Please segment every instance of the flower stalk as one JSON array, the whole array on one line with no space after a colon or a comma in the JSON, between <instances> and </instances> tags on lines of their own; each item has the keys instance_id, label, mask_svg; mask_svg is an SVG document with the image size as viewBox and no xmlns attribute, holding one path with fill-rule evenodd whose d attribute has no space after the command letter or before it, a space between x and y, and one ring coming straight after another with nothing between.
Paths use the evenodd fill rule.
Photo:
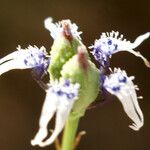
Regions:
<instances>
[{"instance_id":1,"label":"flower stalk","mask_svg":"<svg viewBox=\"0 0 150 150\"><path fill-rule=\"evenodd\" d=\"M62 147L61 150L73 150L74 148L76 135L79 122L80 118L80 116L76 116L72 113L71 113L67 122L66 123L63 135L62 143Z\"/></svg>"}]
</instances>

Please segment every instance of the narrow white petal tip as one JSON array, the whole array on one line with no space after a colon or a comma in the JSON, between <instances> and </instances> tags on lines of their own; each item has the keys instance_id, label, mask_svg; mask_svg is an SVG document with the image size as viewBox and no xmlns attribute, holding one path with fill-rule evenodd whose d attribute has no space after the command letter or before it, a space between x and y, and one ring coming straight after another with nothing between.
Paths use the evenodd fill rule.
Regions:
<instances>
[{"instance_id":1,"label":"narrow white petal tip","mask_svg":"<svg viewBox=\"0 0 150 150\"><path fill-rule=\"evenodd\" d=\"M49 142L48 143L46 142L41 142L38 144L40 147L44 147L52 144L54 141Z\"/></svg>"},{"instance_id":2,"label":"narrow white petal tip","mask_svg":"<svg viewBox=\"0 0 150 150\"><path fill-rule=\"evenodd\" d=\"M134 42L135 43L130 43L131 46L129 46L133 49L139 46L142 42L150 37L150 32L148 32L142 35L138 36ZM150 63L144 56L139 53L141 52L137 52L133 50L128 50L126 51L130 52L136 56L141 58L144 62L147 67L150 68Z\"/></svg>"},{"instance_id":3,"label":"narrow white petal tip","mask_svg":"<svg viewBox=\"0 0 150 150\"><path fill-rule=\"evenodd\" d=\"M142 122L138 124L134 124L134 123L131 125L129 125L129 129L130 128L135 131L139 131L144 124L143 122Z\"/></svg>"},{"instance_id":4,"label":"narrow white petal tip","mask_svg":"<svg viewBox=\"0 0 150 150\"><path fill-rule=\"evenodd\" d=\"M129 125L129 129L130 128L135 131L139 131L141 129L139 128L138 128L133 125Z\"/></svg>"},{"instance_id":5,"label":"narrow white petal tip","mask_svg":"<svg viewBox=\"0 0 150 150\"><path fill-rule=\"evenodd\" d=\"M38 145L39 143L37 141L33 140L31 140L31 145L34 146Z\"/></svg>"},{"instance_id":6,"label":"narrow white petal tip","mask_svg":"<svg viewBox=\"0 0 150 150\"><path fill-rule=\"evenodd\" d=\"M44 20L44 24L45 28L49 30L49 27L52 23L53 19L50 17L49 17Z\"/></svg>"},{"instance_id":7,"label":"narrow white petal tip","mask_svg":"<svg viewBox=\"0 0 150 150\"><path fill-rule=\"evenodd\" d=\"M146 39L150 37L150 32L148 32L142 35L144 40L145 39Z\"/></svg>"},{"instance_id":8,"label":"narrow white petal tip","mask_svg":"<svg viewBox=\"0 0 150 150\"><path fill-rule=\"evenodd\" d=\"M147 67L150 68L150 62L146 59L144 62Z\"/></svg>"},{"instance_id":9,"label":"narrow white petal tip","mask_svg":"<svg viewBox=\"0 0 150 150\"><path fill-rule=\"evenodd\" d=\"M145 65L148 66L146 67L150 68L150 63L149 63Z\"/></svg>"},{"instance_id":10,"label":"narrow white petal tip","mask_svg":"<svg viewBox=\"0 0 150 150\"><path fill-rule=\"evenodd\" d=\"M44 129L39 129L38 133L36 135L32 141L31 139L31 144L32 146L39 145L39 143L41 143L46 137L48 133L46 128Z\"/></svg>"},{"instance_id":11,"label":"narrow white petal tip","mask_svg":"<svg viewBox=\"0 0 150 150\"><path fill-rule=\"evenodd\" d=\"M37 145L41 147L43 147L48 146L42 143L44 142L33 140L31 140L31 145L33 146L37 146Z\"/></svg>"},{"instance_id":12,"label":"narrow white petal tip","mask_svg":"<svg viewBox=\"0 0 150 150\"><path fill-rule=\"evenodd\" d=\"M44 147L52 144L55 140L61 131L62 131L66 120L64 120L62 121L62 116L59 116L59 120L57 116L56 121L57 119L55 126L55 128L52 134L49 138L44 141L43 142L43 138L42 140L34 141L36 145L39 145L40 147ZM58 125L61 124L63 125ZM62 122L60 122L61 120Z\"/></svg>"},{"instance_id":13,"label":"narrow white petal tip","mask_svg":"<svg viewBox=\"0 0 150 150\"><path fill-rule=\"evenodd\" d=\"M44 24L45 28L49 31L52 38L55 39L60 33L61 29L59 25L60 24L57 24L53 23L53 20L50 16L48 19L47 17L44 21Z\"/></svg>"},{"instance_id":14,"label":"narrow white petal tip","mask_svg":"<svg viewBox=\"0 0 150 150\"><path fill-rule=\"evenodd\" d=\"M132 47L133 49L139 46L142 42L150 37L150 32L148 32L144 34L139 36L135 39L134 43L132 43Z\"/></svg>"},{"instance_id":15,"label":"narrow white petal tip","mask_svg":"<svg viewBox=\"0 0 150 150\"><path fill-rule=\"evenodd\" d=\"M39 144L40 147L44 147L49 145L51 144L46 144L42 142L40 143Z\"/></svg>"}]
</instances>

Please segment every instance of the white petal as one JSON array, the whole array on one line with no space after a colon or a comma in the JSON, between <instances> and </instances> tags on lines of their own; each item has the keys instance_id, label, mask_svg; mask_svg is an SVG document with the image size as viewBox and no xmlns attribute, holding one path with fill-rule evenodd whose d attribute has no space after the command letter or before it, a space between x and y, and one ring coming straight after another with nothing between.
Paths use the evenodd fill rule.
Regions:
<instances>
[{"instance_id":1,"label":"white petal","mask_svg":"<svg viewBox=\"0 0 150 150\"><path fill-rule=\"evenodd\" d=\"M48 64L48 60L45 58L47 55L46 51L45 51L44 47L39 48L35 46L34 47L30 46L26 49L21 49L20 45L17 49L17 51L15 51L0 59L0 75L10 70L17 69L24 69L33 68L38 66L42 64L46 65Z\"/></svg>"},{"instance_id":2,"label":"white petal","mask_svg":"<svg viewBox=\"0 0 150 150\"><path fill-rule=\"evenodd\" d=\"M133 44L132 42L132 48L130 49L133 49L139 46L142 42L150 37L150 32L148 32L142 35L138 36L134 42Z\"/></svg>"},{"instance_id":3,"label":"white petal","mask_svg":"<svg viewBox=\"0 0 150 150\"><path fill-rule=\"evenodd\" d=\"M53 39L57 39L56 38L60 32L60 27L55 24L52 22L53 20L50 16L48 19L47 17L44 21L44 25L47 30L49 30L51 35Z\"/></svg>"},{"instance_id":4,"label":"white petal","mask_svg":"<svg viewBox=\"0 0 150 150\"><path fill-rule=\"evenodd\" d=\"M40 143L39 146L43 147L49 145L53 143L56 138L63 129L68 118L71 110L72 109L73 101L70 101L66 106L65 101L65 99L62 99L61 97L60 102L60 103L57 110L56 115L56 120L55 127L54 131L50 137L51 138L49 138L45 141Z\"/></svg>"},{"instance_id":5,"label":"white petal","mask_svg":"<svg viewBox=\"0 0 150 150\"><path fill-rule=\"evenodd\" d=\"M113 73L105 79L104 84L105 85L103 85L106 90L112 94L118 97L119 101L121 102L124 109L124 110L128 116L134 123L131 125L129 127L136 131L140 129L143 125L144 123L144 119L143 114L139 106L138 100L135 89L135 86L132 81L135 78L133 77L127 77L127 75L125 71L120 71L122 70L118 69L115 68Z\"/></svg>"},{"instance_id":6,"label":"white petal","mask_svg":"<svg viewBox=\"0 0 150 150\"><path fill-rule=\"evenodd\" d=\"M138 103L137 98L138 97L134 97L135 93L135 91L127 91L129 90L125 91L128 92L125 94L122 92L116 94L116 95L122 104L122 105L124 109L124 110L130 119L132 119L132 121L135 122L131 125L129 127L136 131L137 131L143 126L144 122L143 115ZM128 93L130 92L131 92L133 93Z\"/></svg>"},{"instance_id":7,"label":"white petal","mask_svg":"<svg viewBox=\"0 0 150 150\"><path fill-rule=\"evenodd\" d=\"M52 94L51 91L48 91L46 97L45 102L44 102L42 110L40 119L39 124L39 130L36 135L34 139L32 141L31 139L31 144L34 145L39 145L46 137L48 133L47 127L49 122L53 116L56 110L57 105L58 101L58 99L55 94Z\"/></svg>"},{"instance_id":8,"label":"white petal","mask_svg":"<svg viewBox=\"0 0 150 150\"><path fill-rule=\"evenodd\" d=\"M144 123L144 117L138 102L138 99L139 97L137 97L136 90L134 87L134 85L132 81L131 83L130 81L129 86L133 88L130 89L130 91L132 94L131 93L133 103L137 113L138 113L138 114L140 121L139 126L141 126L142 127ZM140 96L141 99L143 97L141 96Z\"/></svg>"},{"instance_id":9,"label":"white petal","mask_svg":"<svg viewBox=\"0 0 150 150\"><path fill-rule=\"evenodd\" d=\"M107 39L113 40L112 41L113 44L117 44L118 46L118 50L121 51L121 50L134 49L139 46L142 42L150 37L150 32L148 32L142 35L138 36L134 42L132 44L130 41L126 41L126 39L123 39L123 37L122 33L118 39L119 33L120 32L111 32L110 35L112 36L108 36L104 38L99 39L98 41L104 40L107 41ZM111 35L113 34L114 36Z\"/></svg>"},{"instance_id":10,"label":"white petal","mask_svg":"<svg viewBox=\"0 0 150 150\"><path fill-rule=\"evenodd\" d=\"M2 75L2 74L14 69L26 69L31 67L24 65L26 64L19 60L11 60L9 61L4 63L0 65L0 75Z\"/></svg>"},{"instance_id":11,"label":"white petal","mask_svg":"<svg viewBox=\"0 0 150 150\"><path fill-rule=\"evenodd\" d=\"M38 145L42 147L43 147L50 144L54 142L54 141L58 135L62 130L63 129L67 119L68 119L69 115L75 100L77 100L78 96L78 93L80 85L78 83L74 84L70 83L69 79L61 82L58 82L58 80L55 80L52 84L50 88L47 90L47 94L45 102L43 106L42 112L40 120L40 127L38 132L35 137L31 142L32 145ZM47 129L48 122L50 121L53 116L56 111L56 120L54 132L52 134L46 141L42 141L46 138L48 132ZM70 96L69 94L74 94Z\"/></svg>"},{"instance_id":12,"label":"white petal","mask_svg":"<svg viewBox=\"0 0 150 150\"><path fill-rule=\"evenodd\" d=\"M139 53L141 52L137 52L131 49L129 50L125 50L135 55L136 56L141 58L144 62L147 67L150 67L150 63L144 56Z\"/></svg>"},{"instance_id":13,"label":"white petal","mask_svg":"<svg viewBox=\"0 0 150 150\"><path fill-rule=\"evenodd\" d=\"M19 51L15 51L9 54L1 59L0 60L0 64L4 63L5 61L9 61L9 60L17 58L19 55L23 53L23 51L21 50Z\"/></svg>"},{"instance_id":14,"label":"white petal","mask_svg":"<svg viewBox=\"0 0 150 150\"><path fill-rule=\"evenodd\" d=\"M134 42L132 44L130 41L126 41L126 39L122 39L123 37L123 35L120 35L119 37L119 32L116 32L112 31L111 33L107 33L107 37L105 33L102 33L102 35L100 39L95 41L94 48L96 51L98 47L100 49L98 57L97 55L98 54L93 51L93 55L98 59L99 55L103 55L100 53L102 53L107 56L111 57L111 55L117 53L117 52L126 51L131 53L138 57L140 57L144 62L147 67L150 67L150 64L147 59L138 52L134 51L133 49L134 49L140 45L143 41L150 37L150 32L148 32L142 35L138 36ZM99 60L101 64L103 64L103 60ZM105 34L105 38L104 36Z\"/></svg>"},{"instance_id":15,"label":"white petal","mask_svg":"<svg viewBox=\"0 0 150 150\"><path fill-rule=\"evenodd\" d=\"M143 41L150 37L150 32L148 32L142 35L138 36L134 42L135 43L132 43L128 41L124 41L117 39L119 40L118 43L118 50L113 52L115 53L121 51L127 51L135 55L136 56L141 58L144 62L147 67L150 67L150 64L147 59L138 52L134 51L133 49L134 49L140 45Z\"/></svg>"}]
</instances>

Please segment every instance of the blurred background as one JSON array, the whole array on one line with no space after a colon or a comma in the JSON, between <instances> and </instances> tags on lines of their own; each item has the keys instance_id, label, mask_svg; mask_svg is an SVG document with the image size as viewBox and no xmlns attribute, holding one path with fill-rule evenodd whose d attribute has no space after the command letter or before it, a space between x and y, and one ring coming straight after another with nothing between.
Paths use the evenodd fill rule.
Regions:
<instances>
[{"instance_id":1,"label":"blurred background","mask_svg":"<svg viewBox=\"0 0 150 150\"><path fill-rule=\"evenodd\" d=\"M79 25L79 30L83 32L82 38L84 43L89 46L93 43L96 38L99 38L101 32L104 32L114 30L124 34L125 38L132 41L139 35L144 33L150 30L150 0L144 0L140 1L136 0L76 0L73 1L61 0L0 0L0 58L14 51L19 44L24 48L25 48L29 45L45 46L49 52L52 42L52 40L48 31L44 29L43 22L44 19L49 16L53 17L55 22L62 19L70 19ZM88 110L85 116L81 121L79 127L79 131L86 130L88 134L83 137L77 150L150 150L150 143L149 145L150 134L150 70L145 67L142 60L126 52L124 52L115 54L111 60L111 67L116 66L126 70L129 76L134 75L136 76L135 83L139 85L140 89L138 96L143 95L144 99L139 101L140 105L145 117L145 126L138 132L132 131L128 126L131 122L124 112L120 103L115 97L109 95L105 98L113 99L112 102L102 107L98 107L94 109ZM55 150L54 145L43 148L30 146L30 141L35 135L38 129L38 122L40 115L41 109L45 96L44 92L35 82L32 78L29 70L19 71L21 70L15 70L7 73L0 77L0 150ZM135 50L139 50L145 57L150 60L150 39L148 39L140 46ZM51 123L54 124L54 119Z\"/></svg>"}]
</instances>

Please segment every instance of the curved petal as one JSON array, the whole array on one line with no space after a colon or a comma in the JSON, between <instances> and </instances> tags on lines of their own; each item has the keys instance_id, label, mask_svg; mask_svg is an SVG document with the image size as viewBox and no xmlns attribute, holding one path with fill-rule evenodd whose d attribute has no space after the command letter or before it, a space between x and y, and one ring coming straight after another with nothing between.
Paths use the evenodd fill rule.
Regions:
<instances>
[{"instance_id":1,"label":"curved petal","mask_svg":"<svg viewBox=\"0 0 150 150\"><path fill-rule=\"evenodd\" d=\"M150 37L150 32L148 32L142 35L138 36L134 42L133 44L132 42L132 46L131 49L133 49L139 46L142 42Z\"/></svg>"},{"instance_id":2,"label":"curved petal","mask_svg":"<svg viewBox=\"0 0 150 150\"><path fill-rule=\"evenodd\" d=\"M39 48L35 46L34 47L30 46L26 49L21 49L20 45L17 49L17 51L11 53L4 57L0 59L0 75L10 70L17 69L24 69L33 68L37 68L36 71L41 70L44 72L49 64L50 63L48 57L47 59L47 54L44 47Z\"/></svg>"},{"instance_id":3,"label":"curved petal","mask_svg":"<svg viewBox=\"0 0 150 150\"><path fill-rule=\"evenodd\" d=\"M59 102L60 102L60 103L57 109L56 115L56 119L55 128L51 136L45 141L40 143L39 146L43 147L49 145L53 143L56 138L63 129L68 118L71 110L72 109L73 101L70 101L66 106L65 102L66 100L65 98L63 99L61 98Z\"/></svg>"},{"instance_id":4,"label":"curved petal","mask_svg":"<svg viewBox=\"0 0 150 150\"><path fill-rule=\"evenodd\" d=\"M31 140L31 144L34 145L39 145L39 143L41 143L46 137L48 133L47 128L49 122L53 116L56 110L58 102L58 97L54 94L51 92L51 88L50 91L48 89L47 93L43 106L40 118L39 125L39 130L33 140Z\"/></svg>"},{"instance_id":5,"label":"curved petal","mask_svg":"<svg viewBox=\"0 0 150 150\"><path fill-rule=\"evenodd\" d=\"M123 35L121 34L119 37L119 32L115 32L113 31L109 33L102 33L100 39L96 40L95 41L94 45L89 48L93 48L92 54L93 54L96 60L104 66L105 62L107 65L108 58L111 58L112 54L123 51L127 51L142 59L147 67L150 67L150 64L147 59L138 52L137 52L132 49L134 49L140 45L143 41L150 37L150 32L148 32L142 35L138 36L134 42L132 44L131 42L126 40L127 39L123 39Z\"/></svg>"},{"instance_id":6,"label":"curved petal","mask_svg":"<svg viewBox=\"0 0 150 150\"><path fill-rule=\"evenodd\" d=\"M23 62L19 60L20 61L16 60L11 60L9 61L8 61L0 65L0 75L2 75L2 74L14 69L26 69L31 67L25 65L25 63L23 63Z\"/></svg>"},{"instance_id":7,"label":"curved petal","mask_svg":"<svg viewBox=\"0 0 150 150\"><path fill-rule=\"evenodd\" d=\"M124 109L124 110L128 116L134 123L131 125L129 127L136 131L140 129L143 125L144 123L144 119L143 114L139 106L135 89L135 87L132 81L135 78L133 77L127 77L127 75L125 71L121 71L120 69L114 69L114 71L110 76L105 79L103 87L109 92L114 95L118 97L119 101L121 102Z\"/></svg>"},{"instance_id":8,"label":"curved petal","mask_svg":"<svg viewBox=\"0 0 150 150\"><path fill-rule=\"evenodd\" d=\"M137 52L131 49L129 50L125 50L131 53L137 57L140 57L144 62L147 67L150 67L150 63L144 56L139 53L141 52Z\"/></svg>"},{"instance_id":9,"label":"curved petal","mask_svg":"<svg viewBox=\"0 0 150 150\"><path fill-rule=\"evenodd\" d=\"M46 29L50 31L50 34L53 39L57 39L56 38L59 34L61 30L60 26L58 25L60 24L55 24L53 23L53 19L50 17L46 18L44 21L44 25Z\"/></svg>"},{"instance_id":10,"label":"curved petal","mask_svg":"<svg viewBox=\"0 0 150 150\"><path fill-rule=\"evenodd\" d=\"M140 108L136 97L136 100L133 96L135 92L135 91L126 90L126 91L121 92L117 94L116 95L121 103L122 103L122 105L124 109L124 110L130 119L133 120L134 123L131 125L129 125L130 128L136 131L137 131L143 126L144 122L143 114Z\"/></svg>"},{"instance_id":11,"label":"curved petal","mask_svg":"<svg viewBox=\"0 0 150 150\"><path fill-rule=\"evenodd\" d=\"M15 51L11 53L0 59L0 64L5 63L3 62L7 61L17 58L19 55L25 55L25 52L24 50L17 50L19 51ZM23 53L24 53L24 54L23 54Z\"/></svg>"},{"instance_id":12,"label":"curved petal","mask_svg":"<svg viewBox=\"0 0 150 150\"><path fill-rule=\"evenodd\" d=\"M42 147L46 146L54 142L54 141L61 131L62 131L67 119L68 119L70 112L75 101L78 97L78 93L80 85L78 83L74 84L70 83L69 79L61 82L56 81L54 81L48 91L45 102L43 106L42 112L40 120L40 127L38 132L35 137L31 142L32 145L38 145ZM52 134L46 141L42 141L46 138L48 132L47 129L48 122L50 121L53 116L55 112L56 110L56 120L54 132Z\"/></svg>"}]
</instances>

